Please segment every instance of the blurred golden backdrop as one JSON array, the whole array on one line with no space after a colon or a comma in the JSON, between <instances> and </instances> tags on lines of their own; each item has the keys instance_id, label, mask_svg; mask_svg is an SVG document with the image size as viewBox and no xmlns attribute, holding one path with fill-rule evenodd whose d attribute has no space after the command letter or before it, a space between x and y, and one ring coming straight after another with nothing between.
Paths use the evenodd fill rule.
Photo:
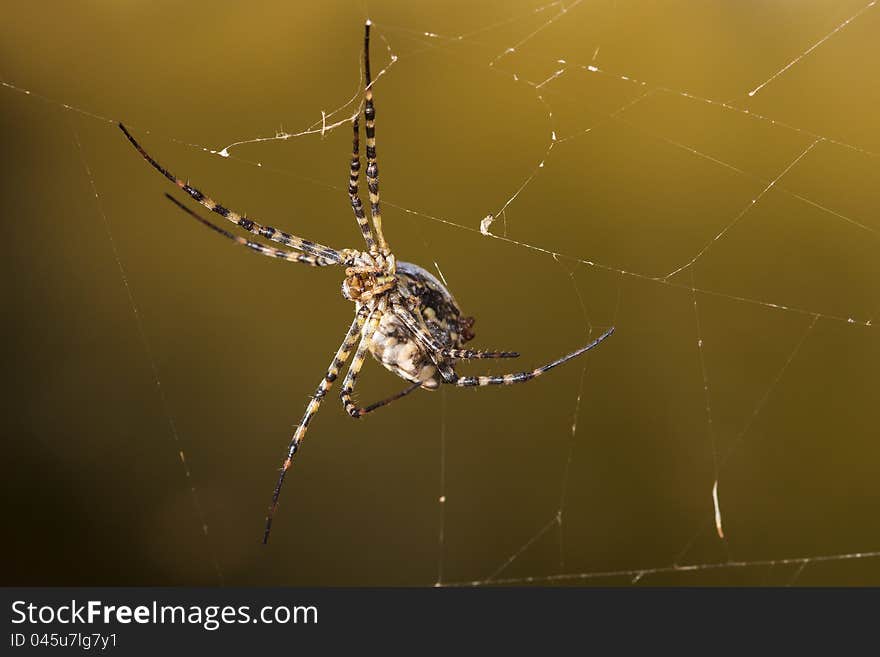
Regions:
<instances>
[{"instance_id":1,"label":"blurred golden backdrop","mask_svg":"<svg viewBox=\"0 0 880 657\"><path fill-rule=\"evenodd\" d=\"M711 2L372 2L9 4L0 31L0 126L3 148L5 359L4 584L428 585L474 581L593 585L880 584L878 421L880 194L880 7L849 1ZM377 130L386 234L399 258L442 273L466 313L477 316L475 345L522 352L515 369L526 369L571 350L612 324L617 333L589 356L524 386L419 393L354 423L329 395L288 478L270 546L259 545L264 514L289 435L347 328L353 308L340 295L341 272L257 258L191 221L162 197L175 189L145 164L114 125L121 119L158 160L228 206L274 226L337 247L361 247L345 191L350 144L349 118L357 104L363 21L373 19ZM398 390L400 381L369 360L360 379L358 398L366 403ZM714 482L725 538L717 536ZM504 369L471 363L467 373ZM254 139L307 131L291 139Z\"/></svg>"}]
</instances>

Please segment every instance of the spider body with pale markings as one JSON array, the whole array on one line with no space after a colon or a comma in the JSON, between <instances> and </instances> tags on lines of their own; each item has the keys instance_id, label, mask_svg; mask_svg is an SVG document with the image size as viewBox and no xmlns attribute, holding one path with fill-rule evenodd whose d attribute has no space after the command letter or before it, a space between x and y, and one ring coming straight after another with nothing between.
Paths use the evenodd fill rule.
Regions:
<instances>
[{"instance_id":1,"label":"spider body with pale markings","mask_svg":"<svg viewBox=\"0 0 880 657\"><path fill-rule=\"evenodd\" d=\"M354 350L354 355L342 383L340 396L345 410L356 419L419 389L434 390L445 384L461 387L477 387L525 382L594 348L614 331L612 327L582 348L535 369L502 375L459 376L454 368L458 360L518 357L516 352L469 350L463 345L473 338L473 318L464 316L457 302L442 283L418 265L397 261L386 241L382 228L375 140L375 120L369 54L370 21L365 25L364 62L366 81L364 99L367 168L366 175L370 205L369 221L359 194L359 112L353 119L353 144L348 191L353 212L367 247L365 251L332 248L262 225L223 206L168 171L150 156L121 123L120 127L134 147L155 169L203 206L250 233L289 248L276 248L233 234L214 224L169 195L169 199L203 225L262 255L314 266L345 266L342 295L355 304L355 318L310 401L288 445L266 519L263 541L267 543L285 476L322 401ZM401 392L389 398L361 408L351 397L368 351L383 366L411 384Z\"/></svg>"}]
</instances>

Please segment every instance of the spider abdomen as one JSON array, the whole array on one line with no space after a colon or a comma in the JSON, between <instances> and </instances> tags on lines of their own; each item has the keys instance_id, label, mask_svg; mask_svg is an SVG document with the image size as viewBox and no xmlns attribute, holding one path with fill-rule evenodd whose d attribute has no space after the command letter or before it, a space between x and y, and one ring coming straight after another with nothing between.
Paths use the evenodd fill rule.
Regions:
<instances>
[{"instance_id":1,"label":"spider abdomen","mask_svg":"<svg viewBox=\"0 0 880 657\"><path fill-rule=\"evenodd\" d=\"M474 336L470 329L474 319L463 317L457 302L439 280L422 268L407 262L398 262L396 270L397 282L397 292L410 309L410 313L418 326L442 348L456 349ZM370 352L382 365L405 380L421 384L424 389L436 389L442 383L437 371L437 365L446 360L442 355L424 346L400 318L391 312L383 315L369 345Z\"/></svg>"},{"instance_id":2,"label":"spider abdomen","mask_svg":"<svg viewBox=\"0 0 880 657\"><path fill-rule=\"evenodd\" d=\"M401 320L391 314L385 314L370 341L369 349L376 360L395 374L408 381L421 383L424 388L433 389L439 386L439 381L436 376L437 372L435 363Z\"/></svg>"}]
</instances>

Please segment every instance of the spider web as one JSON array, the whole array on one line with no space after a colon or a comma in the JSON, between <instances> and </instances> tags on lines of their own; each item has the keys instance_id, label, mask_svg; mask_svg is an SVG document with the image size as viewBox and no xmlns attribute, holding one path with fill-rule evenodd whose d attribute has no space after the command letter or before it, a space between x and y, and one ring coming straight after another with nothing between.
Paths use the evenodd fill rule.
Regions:
<instances>
[{"instance_id":1,"label":"spider web","mask_svg":"<svg viewBox=\"0 0 880 657\"><path fill-rule=\"evenodd\" d=\"M126 374L114 403L121 420L96 427L79 405L64 413L84 422L76 451L34 416L20 428L66 465L106 459L94 472L98 497L121 486L130 511L111 512L130 537L104 556L137 555L139 582L498 584L808 584L877 583L880 548L876 485L878 264L878 161L876 41L880 12L874 3L812 3L770 8L674 5L660 11L623 3L575 1L425 8L376 4L349 9L327 5L277 22L288 30L328 34L321 44L293 40L258 17L215 16L212 39L239 36L242 64L195 78L208 56L184 42L141 67L113 90L88 77L89 54L77 40L72 77L29 68L9 52L2 78L7 116L34 126L38 139L14 143L26 173L35 178L34 155L60 139L54 175L82 179L65 195L48 187L46 204L24 200L16 213L64 237L56 255L68 263L48 280L97 267L76 289L109 314L98 326L134 334L116 348L131 355L107 376ZM160 161L229 204L299 234L338 246L357 246L344 204L349 120L359 108L358 28L368 14L374 22L379 145L386 232L399 257L434 269L478 322L478 343L523 352L523 369L550 359L614 325L615 336L586 358L525 386L417 395L355 425L325 402L283 499L272 551L255 549L270 470L305 402L290 391L312 389L347 322L327 277L256 261L180 222L112 126L122 119ZM396 383L370 366L358 388L364 401L395 391ZM146 424L129 435L140 449L117 445L119 428L138 418ZM71 206L90 237L76 237L60 218ZM60 388L33 383L45 404L58 402ZM113 472L121 463L130 474L160 481L142 486ZM179 90L194 84L201 94L162 91L166 78ZM43 295L53 313L67 308L58 296ZM180 18L190 29L201 20L195 7ZM109 260L109 269L86 264L83 254ZM82 479L70 477L58 490L82 490ZM186 34L168 27L161 41L181 40ZM233 21L255 21L251 38ZM155 16L130 16L130 29Z\"/></svg>"}]
</instances>

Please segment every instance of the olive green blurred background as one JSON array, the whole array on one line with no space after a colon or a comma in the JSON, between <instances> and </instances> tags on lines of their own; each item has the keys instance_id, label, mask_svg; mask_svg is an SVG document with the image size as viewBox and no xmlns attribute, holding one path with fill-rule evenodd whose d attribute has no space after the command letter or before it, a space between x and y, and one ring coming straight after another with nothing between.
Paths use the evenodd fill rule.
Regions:
<instances>
[{"instance_id":1,"label":"olive green blurred background","mask_svg":"<svg viewBox=\"0 0 880 657\"><path fill-rule=\"evenodd\" d=\"M7 3L0 32L0 79L19 88L0 87L4 216L3 584L217 584L226 584L411 585L527 577L663 568L679 563L761 562L750 566L647 574L638 584L880 584L880 558L763 565L767 561L880 550L880 396L878 392L880 297L880 7L871 7L750 98L748 93L859 10L866 1L590 3L551 4L494 1L438 3ZM232 148L228 160L209 153L237 141L306 129L357 93L363 20L375 21L374 69L390 67L374 87L386 235L399 258L441 270L465 312L477 316L475 345L521 351L517 369L533 367L586 342L588 333L615 324L617 333L588 357L521 387L419 393L354 423L331 394L311 428L284 491L271 545L259 545L264 513L289 436L350 322L352 306L339 295L340 272L258 258L189 220L162 196L175 190L136 154L111 121L123 120L158 160L229 206L267 223L337 247L360 247L346 192L350 128ZM402 385L370 359L362 374L358 399L369 403ZM537 174L490 229L515 243L480 235L480 219L499 210L535 170ZM655 279L686 263L747 207L745 214L690 267L664 283ZM716 460L726 541L717 538L712 520ZM560 583L630 584L625 576L564 580ZM190 486L194 486L209 533L205 538ZM464 364L469 374L501 368ZM187 479L178 452L182 447L193 478ZM824 138L763 193L820 136Z\"/></svg>"}]
</instances>

